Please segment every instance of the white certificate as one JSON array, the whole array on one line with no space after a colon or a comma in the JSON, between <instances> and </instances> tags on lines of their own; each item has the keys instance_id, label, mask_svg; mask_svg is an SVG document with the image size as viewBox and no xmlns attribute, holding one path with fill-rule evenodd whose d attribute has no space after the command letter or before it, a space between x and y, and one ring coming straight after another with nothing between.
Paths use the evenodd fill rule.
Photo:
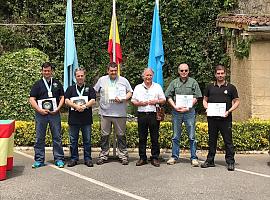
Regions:
<instances>
[{"instance_id":1,"label":"white certificate","mask_svg":"<svg viewBox=\"0 0 270 200\"><path fill-rule=\"evenodd\" d=\"M108 96L109 100L115 100L116 96L117 96L117 92L116 87L110 87L112 86L108 87Z\"/></svg>"},{"instance_id":2,"label":"white certificate","mask_svg":"<svg viewBox=\"0 0 270 200\"><path fill-rule=\"evenodd\" d=\"M38 106L42 109L48 110L51 111L55 111L57 109L57 105L56 98L47 98L49 99L45 99L37 100L38 104Z\"/></svg>"},{"instance_id":3,"label":"white certificate","mask_svg":"<svg viewBox=\"0 0 270 200\"><path fill-rule=\"evenodd\" d=\"M121 100L125 100L126 98L126 87L122 86L117 86L116 96Z\"/></svg>"},{"instance_id":4,"label":"white certificate","mask_svg":"<svg viewBox=\"0 0 270 200\"><path fill-rule=\"evenodd\" d=\"M176 107L181 107L192 108L193 104L193 95L176 95Z\"/></svg>"},{"instance_id":5,"label":"white certificate","mask_svg":"<svg viewBox=\"0 0 270 200\"><path fill-rule=\"evenodd\" d=\"M74 103L78 105L85 105L88 101L88 96L79 96L75 97L71 97L70 100ZM71 110L73 110L75 109L71 107Z\"/></svg>"},{"instance_id":6,"label":"white certificate","mask_svg":"<svg viewBox=\"0 0 270 200\"><path fill-rule=\"evenodd\" d=\"M218 116L223 117L225 116L226 108L226 103L208 103L207 114L207 116Z\"/></svg>"}]
</instances>

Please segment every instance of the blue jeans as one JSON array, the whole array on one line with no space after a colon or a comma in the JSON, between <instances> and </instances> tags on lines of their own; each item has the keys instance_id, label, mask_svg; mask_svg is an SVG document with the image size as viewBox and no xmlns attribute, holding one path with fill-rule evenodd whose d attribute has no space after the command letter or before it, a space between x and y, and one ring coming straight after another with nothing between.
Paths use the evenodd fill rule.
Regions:
<instances>
[{"instance_id":1,"label":"blue jeans","mask_svg":"<svg viewBox=\"0 0 270 200\"><path fill-rule=\"evenodd\" d=\"M179 160L180 140L180 139L182 132L182 123L184 122L185 125L188 133L190 145L191 159L191 160L196 159L197 159L196 152L196 148L195 129L195 109L193 108L188 111L189 112L181 113L174 110L172 112L173 133L172 142L172 157L177 160L178 158Z\"/></svg>"},{"instance_id":2,"label":"blue jeans","mask_svg":"<svg viewBox=\"0 0 270 200\"><path fill-rule=\"evenodd\" d=\"M48 124L49 124L52 136L54 161L62 160L64 160L64 154L62 146L61 124L61 119L59 113L55 115L47 114L49 115L42 115L36 112L35 118L36 122L36 127L35 125L36 131L36 139L34 147L35 153L35 161L39 162L44 163L45 157L45 142L46 132Z\"/></svg>"},{"instance_id":3,"label":"blue jeans","mask_svg":"<svg viewBox=\"0 0 270 200\"><path fill-rule=\"evenodd\" d=\"M81 129L83 139L84 155L84 161L87 161L92 160L91 155L91 125L70 125L69 129L69 133L71 146L71 160L77 161L79 160L78 147L79 132Z\"/></svg>"}]
</instances>

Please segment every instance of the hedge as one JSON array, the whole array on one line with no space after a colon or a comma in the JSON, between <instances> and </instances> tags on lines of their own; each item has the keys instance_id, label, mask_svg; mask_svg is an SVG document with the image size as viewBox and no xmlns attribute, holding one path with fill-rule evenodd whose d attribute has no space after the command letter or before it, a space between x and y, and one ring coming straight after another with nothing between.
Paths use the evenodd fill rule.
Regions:
<instances>
[{"instance_id":1,"label":"hedge","mask_svg":"<svg viewBox=\"0 0 270 200\"><path fill-rule=\"evenodd\" d=\"M235 122L233 125L233 138L236 152L237 151L264 150L269 149L269 139L270 121L264 121L256 119L252 119L244 122ZM15 143L16 146L33 146L35 141L35 126L34 122L18 121L16 122ZM172 126L171 122L162 122L160 126L160 137L159 139L161 148L171 148ZM207 149L208 145L208 136L207 132L208 130L207 123L203 122L197 122L196 129L196 133L197 143L198 149ZM127 122L127 143L128 147L133 148L138 146L137 122ZM100 122L94 122L92 129L92 147L99 147L100 137ZM68 129L68 125L66 122L62 122L63 145L66 146L69 144ZM189 143L185 127L183 129L184 133L182 134L181 143L181 148L189 149ZM48 128L46 138L46 146L52 146L51 135ZM224 150L224 144L220 135L218 142L218 150ZM79 140L80 146L82 143L81 136ZM148 145L150 148L150 141L148 137Z\"/></svg>"}]
</instances>

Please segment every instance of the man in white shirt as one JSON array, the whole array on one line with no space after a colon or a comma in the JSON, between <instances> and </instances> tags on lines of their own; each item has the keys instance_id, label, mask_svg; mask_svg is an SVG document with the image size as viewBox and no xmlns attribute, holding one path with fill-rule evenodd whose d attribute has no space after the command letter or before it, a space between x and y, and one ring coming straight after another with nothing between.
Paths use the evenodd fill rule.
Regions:
<instances>
[{"instance_id":1,"label":"man in white shirt","mask_svg":"<svg viewBox=\"0 0 270 200\"><path fill-rule=\"evenodd\" d=\"M146 148L148 132L149 129L151 140L152 145L151 154L151 164L155 166L155 167L159 167L160 165L158 158L159 158L160 150L158 139L159 137L159 128L160 122L156 118L156 106L164 104L166 100L164 93L160 85L152 81L154 72L149 68L145 68L142 75L143 83L136 86L131 100L134 105L138 107L138 121L139 143L139 153L140 159L137 161L136 166L141 166L147 164Z\"/></svg>"}]
</instances>

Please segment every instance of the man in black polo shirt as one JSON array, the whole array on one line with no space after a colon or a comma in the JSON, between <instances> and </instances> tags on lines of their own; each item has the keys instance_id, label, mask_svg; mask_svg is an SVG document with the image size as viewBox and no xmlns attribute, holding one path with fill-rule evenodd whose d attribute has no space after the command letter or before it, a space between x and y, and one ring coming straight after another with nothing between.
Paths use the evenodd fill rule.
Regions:
<instances>
[{"instance_id":1,"label":"man in black polo shirt","mask_svg":"<svg viewBox=\"0 0 270 200\"><path fill-rule=\"evenodd\" d=\"M35 153L35 161L31 168L36 168L44 166L45 154L45 141L46 131L48 124L49 124L52 135L53 147L53 152L55 163L55 165L61 168L64 167L64 154L62 146L61 127L61 120L59 111L64 103L64 93L62 85L60 82L52 77L53 67L51 63L46 62L42 66L42 74L43 78L36 82L31 89L29 101L31 105L35 110L36 132L36 139L34 147Z\"/></svg>"},{"instance_id":2,"label":"man in black polo shirt","mask_svg":"<svg viewBox=\"0 0 270 200\"><path fill-rule=\"evenodd\" d=\"M203 105L207 112L208 127L209 141L209 151L207 156L207 160L201 165L202 168L215 167L214 160L216 149L218 136L218 132L220 131L224 141L225 145L225 149L226 153L225 158L227 165L227 169L230 171L234 171L234 162L235 164L234 155L234 148L232 138L232 112L238 107L240 103L237 90L235 86L229 83L225 80L226 74L225 66L219 65L215 69L215 73L216 81L213 83L208 85L205 90L204 93ZM216 111L213 112L213 109L210 112L210 106L216 106ZM219 116L218 111L222 110L222 106L224 109L224 113L222 112ZM215 114L209 114L213 113Z\"/></svg>"},{"instance_id":3,"label":"man in black polo shirt","mask_svg":"<svg viewBox=\"0 0 270 200\"><path fill-rule=\"evenodd\" d=\"M94 90L91 86L85 84L85 69L81 68L76 68L75 71L76 84L67 88L65 95L65 102L69 107L69 116L68 120L69 128L69 132L71 147L71 159L68 164L68 167L72 167L76 165L79 159L78 150L78 144L79 132L81 129L83 139L84 153L84 161L85 165L89 167L93 167L91 155L91 126L93 122L92 119L92 107L94 103L95 105L96 94Z\"/></svg>"}]
</instances>

